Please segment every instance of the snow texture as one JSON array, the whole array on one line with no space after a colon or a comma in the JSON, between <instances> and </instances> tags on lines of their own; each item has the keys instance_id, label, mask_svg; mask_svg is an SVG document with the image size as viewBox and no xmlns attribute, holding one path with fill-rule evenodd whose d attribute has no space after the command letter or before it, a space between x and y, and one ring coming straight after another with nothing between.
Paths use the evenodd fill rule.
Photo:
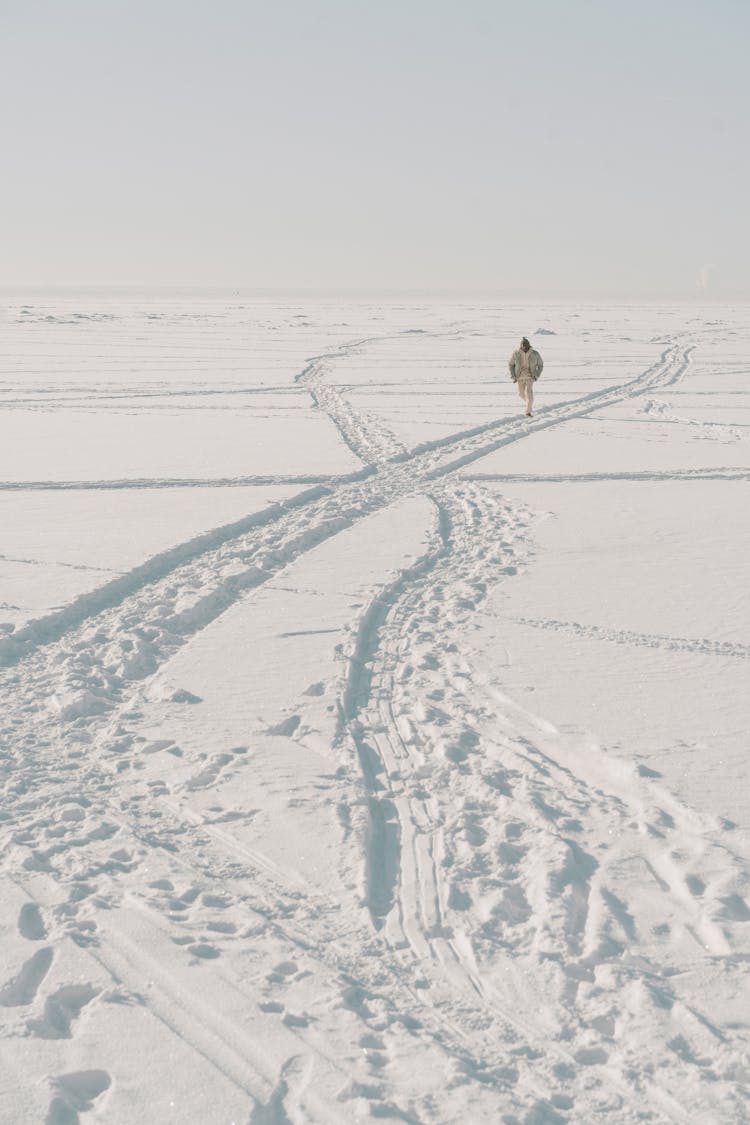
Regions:
<instances>
[{"instance_id":1,"label":"snow texture","mask_svg":"<svg viewBox=\"0 0 750 1125\"><path fill-rule=\"evenodd\" d=\"M236 300L56 296L6 302L4 370L0 387L0 827L4 911L0 917L0 1121L9 1125L175 1121L205 1125L329 1125L379 1117L422 1125L738 1122L750 1120L748 742L750 619L746 594L750 414L747 310L727 306L497 307L432 301ZM524 417L506 370L508 354L534 323L545 362L533 419Z\"/></svg>"}]
</instances>

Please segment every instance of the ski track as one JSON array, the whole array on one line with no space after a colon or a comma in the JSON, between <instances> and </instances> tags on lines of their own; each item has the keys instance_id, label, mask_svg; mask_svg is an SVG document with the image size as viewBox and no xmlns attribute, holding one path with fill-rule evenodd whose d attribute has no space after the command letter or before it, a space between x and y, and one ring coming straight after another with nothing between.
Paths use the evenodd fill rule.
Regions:
<instances>
[{"instance_id":1,"label":"ski track","mask_svg":"<svg viewBox=\"0 0 750 1125\"><path fill-rule=\"evenodd\" d=\"M172 549L0 641L3 687L10 702L2 718L6 872L24 898L17 929L30 953L0 985L2 1009L18 1013L24 1035L73 1038L80 1019L95 1019L102 989L90 981L46 989L45 981L63 941L72 940L122 990L247 1096L251 1123L351 1121L348 1103L365 1101L373 1115L415 1122L452 1122L471 1104L477 1121L495 1120L500 1101L507 1121L683 1121L700 1106L701 1120L741 1120L746 1064L740 1028L717 1029L680 989L685 965L743 966L738 930L746 918L745 840L728 826L699 817L634 769L617 767L591 747L583 767L550 725L497 693L473 668L465 627L493 587L521 570L530 554L534 513L455 473L502 446L602 408L677 383L687 369L692 349L670 339L659 361L627 383L541 410L533 420L503 419L406 451L374 415L358 413L329 379L329 368L382 338L364 339L312 360L297 378L363 463L362 472L326 481L286 502ZM342 933L340 905L232 836L219 822L187 808L182 795L212 786L224 772L248 769L243 747L212 757L173 794L165 782L142 783L126 767L135 748L128 725L133 691L180 647L243 595L363 517L420 491L435 505L435 526L429 550L374 597L354 628L340 692L338 747L344 763L358 762L362 800L352 802L348 820L363 844L362 918ZM260 1011L280 1026L288 1053L280 1064L248 1039L232 1014L258 1001L221 972L221 950L249 938L279 960L263 987ZM94 1070L54 1077L48 1121L67 1121L105 1099L114 1076ZM586 634L618 642L713 652L712 643L585 628ZM189 959L215 968L216 1001L211 1007L191 993ZM163 856L165 875L124 894L119 882L152 855ZM403 1055L415 1069L447 1077L433 1090L403 1089ZM313 972L321 999L313 1013L295 1007L296 981ZM169 487L187 482L80 482L72 487ZM138 749L156 756L176 750L169 741ZM533 626L581 631L575 623L528 621ZM716 655L748 656L744 646L717 646ZM640 1056L636 1045L645 1032L653 1058ZM142 981L159 978L159 984L142 997ZM11 487L62 487L52 481ZM109 923L121 911L127 925Z\"/></svg>"},{"instance_id":2,"label":"ski track","mask_svg":"<svg viewBox=\"0 0 750 1125\"><path fill-rule=\"evenodd\" d=\"M518 624L526 625L536 628L561 632L571 635L625 645L654 648L669 651L693 652L720 657L745 660L750 659L750 646L729 642L674 637L661 634L645 634L572 622L564 622L551 619L540 619L524 618L515 619Z\"/></svg>"},{"instance_id":3,"label":"ski track","mask_svg":"<svg viewBox=\"0 0 750 1125\"><path fill-rule=\"evenodd\" d=\"M463 474L463 479L478 482L529 483L610 483L614 481L639 482L677 482L701 480L750 480L750 472L741 469L717 467L712 469L691 469L663 471L616 472L569 474L495 474L482 473Z\"/></svg>"},{"instance_id":4,"label":"ski track","mask_svg":"<svg viewBox=\"0 0 750 1125\"><path fill-rule=\"evenodd\" d=\"M670 413L668 405L660 400L649 398L643 405L642 412L651 418L669 424L688 427L697 431L696 436L701 439L729 443L749 440L750 436L744 430L748 427L740 427L736 424L707 422Z\"/></svg>"},{"instance_id":5,"label":"ski track","mask_svg":"<svg viewBox=\"0 0 750 1125\"><path fill-rule=\"evenodd\" d=\"M51 491L93 491L148 490L183 488L219 488L302 484L315 485L345 482L353 477L347 475L336 477L328 475L249 475L237 477L215 478L141 478L86 481L12 481L0 482L0 492Z\"/></svg>"}]
</instances>

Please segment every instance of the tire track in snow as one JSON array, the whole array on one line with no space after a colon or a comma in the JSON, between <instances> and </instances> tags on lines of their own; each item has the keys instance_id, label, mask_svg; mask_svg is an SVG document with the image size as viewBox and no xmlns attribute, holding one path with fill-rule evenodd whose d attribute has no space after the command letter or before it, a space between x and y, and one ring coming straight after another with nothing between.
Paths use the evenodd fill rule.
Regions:
<instances>
[{"instance_id":1,"label":"tire track in snow","mask_svg":"<svg viewBox=\"0 0 750 1125\"><path fill-rule=\"evenodd\" d=\"M212 620L248 588L260 581L256 567L242 579L238 565L246 556L253 529L269 523L281 523L280 535L283 566L299 556L301 543L284 544L286 526L282 518L290 508L308 508L310 533L306 539L306 548L423 486L431 480L442 477L500 447L536 431L599 408L604 393L610 403L659 381L674 382L689 361L690 347L680 353L676 346L663 353L662 360L639 377L615 389L586 395L576 404L549 408L548 413L531 423L505 419L455 437L449 446L445 439L381 464L378 472L368 465L360 477L342 484L310 490L289 501L202 535L156 556L108 584L82 596L61 611L43 617L0 640L0 666L14 664L33 649L60 639L87 619L116 609L130 597L159 584L177 588L183 585L189 588L202 578L214 588L202 599L204 613L196 615L194 631ZM231 576L217 583L211 579L223 560L217 555L224 546L231 559ZM166 612L159 603L160 592L158 588L148 595L162 619ZM455 462L443 463L444 452L467 449ZM374 445L375 438L369 424L362 438L363 448ZM330 356L313 359L300 377L309 371L318 372L318 365ZM505 430L505 436L483 444L484 435ZM387 455L390 436L384 437L383 457ZM185 563L192 564L193 574L185 570ZM215 612L211 614L208 602L214 602ZM338 527L331 528L331 520L338 520ZM144 611L142 618L146 623L150 615Z\"/></svg>"},{"instance_id":2,"label":"tire track in snow","mask_svg":"<svg viewBox=\"0 0 750 1125\"><path fill-rule=\"evenodd\" d=\"M437 451L431 448L413 456L413 464L388 465L377 475L329 490L320 489L175 548L65 609L2 640L0 650L6 660L17 660L36 646L63 641L63 648L36 655L33 666L26 663L22 678L9 677L10 690L21 689L22 718L16 720L12 739L29 766L45 750L50 738L39 738L38 698L53 698L63 721L79 723L115 708L131 684L152 673L184 640L214 619L247 590L274 576L290 561L363 516L420 487L420 477L430 471L447 447L444 440ZM680 367L678 353L665 354L663 366L649 369L642 377L650 382L657 376L671 381ZM513 441L534 431L526 423L519 432L515 421L506 420L481 430L516 427L510 436ZM70 734L73 745L87 742L77 729ZM76 635L76 627L91 616L95 621ZM26 739L21 728L31 726ZM463 443L464 434L453 443Z\"/></svg>"},{"instance_id":3,"label":"tire track in snow","mask_svg":"<svg viewBox=\"0 0 750 1125\"><path fill-rule=\"evenodd\" d=\"M452 444L418 451L404 460L390 461L387 441L376 451L380 471L309 497L297 510L280 513L269 527L253 528L196 554L188 563L171 564L105 610L90 605L92 624L68 626L55 641L24 656L24 683L10 675L11 689L25 688L27 739L17 725L14 733L27 760L25 776L13 778L28 792L38 785L54 786L56 794L87 784L77 760L91 744L91 733L102 727L95 710L100 703L104 713L124 701L128 685L150 674L180 643L217 616L244 591L278 573L290 561L367 514L415 491L430 491L446 511L450 500L448 483L428 483L453 471L456 465L443 463L446 455L475 458L496 447L498 430L503 444L534 433L534 424L503 421L472 435L459 435ZM402 863L397 877L381 880L382 904L371 888L368 893L376 911L395 901L413 944L413 955L446 971L460 997L452 1000L453 1028L438 1003L421 1004L425 1022L431 1028L435 1044L447 1037L461 1042L462 1004L478 1019L477 1008L492 1011L504 1030L500 1047L487 1047L488 1036L477 1035L463 1050L478 1076L493 1064L505 1091L519 1085L518 1093L508 1094L508 1104L527 1109L556 1084L544 1067L515 1062L521 1078L507 1069L508 1053L521 1022L502 1006L481 978L469 944L449 933L452 910L441 871L447 854L446 833L435 825L436 808L418 794L394 793L402 825L416 824L412 839L399 838L399 856L412 853L418 887L411 901L402 893ZM360 641L359 653L365 665L377 658L381 646L374 644L373 628L387 631L388 617L411 597L411 621L417 621L424 608L424 589L432 585L442 559L450 576L447 548L453 534L444 515L434 559L391 591L393 605L381 604ZM38 713L39 698L61 682L74 696L67 716L69 745L74 749L66 763L45 762L52 741L50 727ZM365 671L352 684L347 710L360 720L367 706L353 701L370 691ZM681 361L675 349L658 370L645 373L643 378L674 378ZM409 768L413 730L396 742ZM453 687L471 673L458 654L453 677ZM377 442L377 430L371 418L363 451ZM81 847L96 846L96 830L82 837ZM546 426L567 420L565 412L546 417ZM523 1033L528 1043L540 1035L531 1023ZM477 603L470 596L460 612L470 613ZM420 835L433 837L429 848L417 841ZM397 985L389 969L392 995L400 994ZM389 785L404 782L391 770ZM438 926L424 925L432 910ZM408 809L423 810L421 823ZM576 1058L562 1052L569 1066ZM26 811L33 814L32 801L27 800ZM110 779L100 775L102 789ZM601 406L599 399L584 412ZM388 721L397 727L397 715ZM377 865L377 847L371 862Z\"/></svg>"},{"instance_id":4,"label":"tire track in snow","mask_svg":"<svg viewBox=\"0 0 750 1125\"><path fill-rule=\"evenodd\" d=\"M461 691L461 679L471 676L469 665L442 678L437 669L461 661L449 653L457 646L435 636L436 621L449 638L475 608L464 590L472 574L481 578L472 595L480 603L490 569L485 558L471 558L489 529L497 533L498 518L486 520L483 538L476 524L463 528L464 551L449 539L459 534L455 492L446 499L454 518L442 517L442 543L377 599L364 615L352 656L342 709L362 763L371 822L366 833L368 906L395 951L408 949L426 976L437 967L455 984L464 1005L496 1014L498 1040L509 1042L509 1027L520 1029L533 1049L543 1038L542 1027L518 1016L478 964L472 946L485 953L505 945L514 961L523 960L523 977L549 981L555 957L564 969L553 979L562 1025L568 1024L567 1046L554 1048L563 1065L582 1068L604 1065L614 1054L607 1021L578 996L598 965L617 965L625 937L635 945L641 921L638 905L619 898L618 866L626 869L636 858L653 870L655 890L669 898L661 913L682 929L695 954L707 948L720 958L730 952L724 934L729 896L723 894L742 867L728 856L721 829L713 845L703 836L716 830L668 799L669 812L655 808L634 777L609 794L589 785L536 747L540 734L549 742L549 724L540 726L517 712L508 716L509 739L498 757L516 762L513 770L504 765L486 777L469 763L493 748L480 745L481 717L474 716L476 690ZM676 1122L684 1119L682 1063L662 1073L663 1092L640 1071L632 1056L603 1074L603 1083L616 1089L634 1109L641 1103L645 1083L650 1101ZM607 989L599 985L599 1008L617 1011L622 988L638 990L645 974L628 966ZM487 935L487 907L472 919L472 896L483 883L495 890L500 930ZM499 863L485 845L497 816L498 794L508 796L508 835L494 833ZM714 889L708 909L701 903L706 887L696 873L709 857ZM458 588L457 609L444 616L444 590ZM584 848L581 835L590 820L597 826L591 844ZM737 1047L725 1044L727 1064L737 1069ZM409 686L421 662L423 677L409 700ZM613 844L610 837L614 823L626 843ZM611 788L612 763L606 762L603 774ZM537 1093L533 1076L527 1078L530 1097ZM625 823L635 818L639 824L635 836ZM451 804L441 807L436 795L445 793ZM658 960L647 971L663 976ZM641 832L663 844L640 841ZM509 967L506 963L502 980L507 990ZM540 933L550 950L538 949ZM663 1067L671 1059L665 1042ZM552 997L539 997L542 1011ZM654 1041L668 1037L661 1026ZM479 853L485 868L475 869Z\"/></svg>"},{"instance_id":5,"label":"tire track in snow","mask_svg":"<svg viewBox=\"0 0 750 1125\"><path fill-rule=\"evenodd\" d=\"M32 722L27 739L23 735L24 718L16 719L12 743L24 756L46 743L38 740L37 698L52 699L62 720L73 721L113 710L123 699L129 684L150 674L195 632L207 625L248 590L267 581L300 555L363 517L422 487L435 473L446 447L444 441L437 451L431 449L415 454L410 462L387 463L377 472L365 468L360 478L334 488L311 490L289 501L171 549L56 612L0 639L0 664L14 664L47 645L60 642L63 649L40 655L33 668L25 663L22 677L4 677L11 692L21 687L20 707ZM648 369L641 378L624 385L630 389L660 379L673 382L688 361L689 349L666 351L662 364ZM534 431L526 422L519 431L516 419L490 424L511 431L501 442L516 440ZM471 460L480 455L475 446L482 435L470 437ZM546 425L568 417L556 407ZM465 439L460 434L455 443L459 448ZM590 394L584 400L593 408Z\"/></svg>"},{"instance_id":6,"label":"tire track in snow","mask_svg":"<svg viewBox=\"0 0 750 1125\"><path fill-rule=\"evenodd\" d=\"M304 492L288 500L277 503L262 511L199 535L159 554L109 582L75 599L62 609L38 619L0 639L0 667L15 664L36 648L59 640L88 619L115 608L144 588L162 581L192 562L210 557L224 545L249 534L256 529L275 523L297 508L319 499L326 492L320 488Z\"/></svg>"},{"instance_id":7,"label":"tire track in snow","mask_svg":"<svg viewBox=\"0 0 750 1125\"><path fill-rule=\"evenodd\" d=\"M383 926L393 954L402 958L406 949L430 983L430 993L419 993L423 1007L438 983L450 982L448 993L440 998L441 1013L474 1010L492 1021L493 1038L506 1053L521 1034L534 1058L540 1037L539 1029L501 1002L485 984L473 956L470 938L456 926L442 869L446 859L445 812L429 791L429 779L440 773L435 758L447 759L448 771L475 750L472 726L448 733L449 714L440 707L447 692L438 689L441 702L425 707L421 691L413 712L394 714L394 699L400 695L398 681L407 672L407 685L421 661L430 671L454 659L453 685L469 674L461 657L450 658L436 641L437 629L452 629L464 623L485 596L489 572L488 545L477 538L479 509L493 499L467 489L468 496L441 496L440 545L375 600L362 619L343 696L342 710L359 755L368 794L369 825L366 831L367 902L377 927ZM509 1067L506 1055L504 1071L522 1105L526 1097L536 1103L557 1086L551 1066ZM494 529L503 528L505 554L497 560L503 573L513 573L520 561L508 543L508 527L498 518L502 505L495 502ZM441 736L432 744L418 732L430 710L436 716ZM562 1066L575 1066L573 1050L544 1047ZM456 802L456 785L442 776L435 792L445 789ZM389 834L380 828L388 813L373 814L379 806L391 811ZM464 514L468 508L474 517L470 528Z\"/></svg>"},{"instance_id":8,"label":"tire track in snow","mask_svg":"<svg viewBox=\"0 0 750 1125\"><path fill-rule=\"evenodd\" d=\"M396 884L399 878L401 845L399 837L402 831L392 798L383 791L391 789L390 782L384 784L380 779L381 774L388 776L387 765L382 756L370 743L370 733L359 719L370 703L374 661L381 643L381 631L398 602L417 582L421 582L436 566L450 548L441 511L439 507L439 532L432 547L415 566L404 569L396 580L374 599L360 620L352 651L348 661L348 673L341 697L339 719L341 727L340 738L345 730L353 740L368 796L368 824L365 854L365 901L377 928L393 908Z\"/></svg>"},{"instance_id":9,"label":"tire track in snow","mask_svg":"<svg viewBox=\"0 0 750 1125\"><path fill-rule=\"evenodd\" d=\"M517 1041L520 1033L532 1058L536 1057L541 1029L519 1015L484 981L473 954L471 937L456 921L462 917L452 910L444 873L449 855L445 841L446 812L429 793L429 778L434 775L441 741L451 769L476 750L474 729L469 723L432 745L419 734L419 714L393 714L400 667L412 674L419 664L407 641L415 636L425 654L431 643L438 654L442 646L432 643L448 612L449 632L464 624L484 598L492 569L500 576L515 573L525 552L528 513L515 512L492 498L466 488L464 495L446 492L440 499L440 543L373 602L360 625L343 696L342 710L359 755L368 794L369 824L366 833L366 900L377 927L383 926L394 956L407 948L434 988L442 979L451 983L439 1006L444 1020L452 1010L457 1023L472 1009L492 1021L493 1037L501 1050L518 1057ZM495 1065L510 1083L520 1106L541 1105L558 1084L552 1065L522 1067L516 1057L511 1068L507 1056ZM498 547L477 535L482 526L482 507L491 510L490 527L504 536L499 555L491 557ZM576 1067L574 1047L544 1045L558 1067ZM454 684L471 675L461 656L454 658ZM668 1118L681 1120L680 1103L662 1097ZM442 779L436 790L457 799L456 786ZM610 1076L603 1081L627 1096L633 1092ZM439 727L448 722L448 714L435 704ZM419 992L422 1011L431 993ZM439 660L426 657L429 668ZM562 1085L556 1096L567 1097Z\"/></svg>"},{"instance_id":10,"label":"tire track in snow","mask_svg":"<svg viewBox=\"0 0 750 1125\"><path fill-rule=\"evenodd\" d=\"M78 857L74 862L70 875L73 879L72 893L75 894L82 869L91 878L91 869L101 865L92 863L86 852L90 847L96 847L101 835L95 828L89 832L79 832L78 840L59 838L57 827L50 826L55 842L51 848L42 846L32 837L27 838L27 846L33 848L32 857L37 870L50 870L50 864L57 862L57 857L78 852ZM199 856L206 848L201 839L204 829L200 828L186 838L181 820L165 815L164 805L161 800L158 825L159 839L171 848L179 839L189 852L193 871L203 866ZM423 1020L425 1027L430 1026L431 1042L436 1045L444 1044L439 1049L456 1058L466 1057L466 1048L461 1046L462 1037L458 1024L450 1032L442 1014L435 1013L431 1020ZM252 882L260 885L261 893L258 897L272 905L270 912L267 904L264 914L272 913L283 919L289 915L290 901L288 893L279 890L278 886L264 878L259 878L258 865L251 856ZM93 796L95 791L107 795L106 805L113 790L113 780L100 770L93 770L89 767L82 779L80 769L68 774L69 785L76 791L80 791L83 782L84 790ZM320 934L323 928L320 908L317 903L297 900L307 932ZM105 816L111 830L118 827L118 819L113 814L112 807L103 807L101 796L93 802L86 814L87 821L96 823ZM132 828L137 822L136 812L131 808L128 813L131 828L119 817L118 851L128 850L132 834ZM396 1001L400 998L407 1011L413 1006L414 998L410 993L405 993L402 983L397 979L390 982L389 991ZM157 845L152 828L146 821L135 835L135 843L150 847ZM502 1070L502 1061L495 1058L496 1052L485 1047L487 1053L482 1062L485 1074L493 1066ZM151 975L143 965L143 973L128 976L130 986L136 991L142 975ZM89 940L88 935L92 932L85 927L92 924L91 919L82 919L81 939ZM358 976L356 960L348 969L348 975L356 980ZM206 1046L206 1036L203 1036L201 1051L207 1059L213 1056ZM64 799L64 790L56 783L55 794L58 802ZM338 936L335 931L324 939L325 948L337 948L330 943L333 936ZM212 865L205 870L205 877L209 879L216 866ZM33 802L29 812L31 819L38 818ZM119 801L127 795L119 782ZM402 1018L396 1009L391 1018L397 1022ZM225 853L237 852L237 847L230 844ZM286 934L289 930L289 923L282 923L281 930ZM473 1065L478 1065L476 1051L472 1055ZM34 787L38 789L42 778L37 778ZM181 1036L185 1036L185 1029L182 1025ZM62 873L56 873L55 877L59 879ZM280 872L282 884L286 881ZM303 942L302 937L297 937L296 941ZM305 943L309 949L309 938ZM161 1010L157 1004L156 1013ZM256 908L263 909L259 903ZM221 1064L221 1053L218 1057Z\"/></svg>"}]
</instances>

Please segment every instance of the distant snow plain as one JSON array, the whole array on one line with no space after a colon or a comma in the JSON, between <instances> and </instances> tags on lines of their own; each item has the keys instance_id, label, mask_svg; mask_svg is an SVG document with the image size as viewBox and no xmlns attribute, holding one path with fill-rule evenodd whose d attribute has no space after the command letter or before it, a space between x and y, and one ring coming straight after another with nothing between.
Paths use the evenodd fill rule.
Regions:
<instances>
[{"instance_id":1,"label":"distant snow plain","mask_svg":"<svg viewBox=\"0 0 750 1125\"><path fill-rule=\"evenodd\" d=\"M745 306L515 305L462 301L24 294L4 299L0 418L0 826L3 910L0 916L0 1121L281 1125L387 1119L412 1123L735 1123L749 1120L750 809L749 800L750 321ZM531 420L507 377L507 356L526 333L546 360Z\"/></svg>"}]
</instances>

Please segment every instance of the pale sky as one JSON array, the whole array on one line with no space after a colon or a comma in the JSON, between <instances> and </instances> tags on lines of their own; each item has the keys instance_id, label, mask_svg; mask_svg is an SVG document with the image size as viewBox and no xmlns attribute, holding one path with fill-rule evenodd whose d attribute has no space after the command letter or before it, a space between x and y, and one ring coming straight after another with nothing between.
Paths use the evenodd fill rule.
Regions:
<instances>
[{"instance_id":1,"label":"pale sky","mask_svg":"<svg viewBox=\"0 0 750 1125\"><path fill-rule=\"evenodd\" d=\"M176 285L349 290L422 288L528 296L750 297L750 143L750 0L114 0L0 0L0 80L3 168L0 184L3 223L0 286Z\"/></svg>"}]
</instances>

